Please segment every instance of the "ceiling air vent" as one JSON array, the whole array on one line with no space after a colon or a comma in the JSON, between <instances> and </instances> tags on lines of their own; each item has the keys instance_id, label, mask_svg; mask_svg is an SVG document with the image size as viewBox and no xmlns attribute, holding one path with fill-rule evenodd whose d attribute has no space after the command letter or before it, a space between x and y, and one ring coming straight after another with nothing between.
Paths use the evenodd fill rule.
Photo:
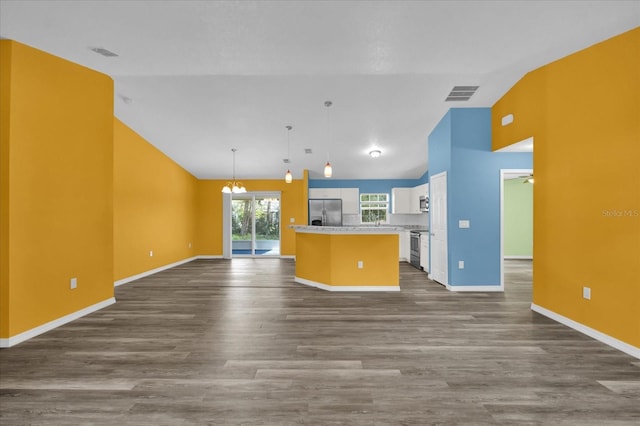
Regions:
<instances>
[{"instance_id":1,"label":"ceiling air vent","mask_svg":"<svg viewBox=\"0 0 640 426\"><path fill-rule=\"evenodd\" d=\"M103 48L97 47L93 48L90 48L92 51L106 57L116 57L119 55L115 53Z\"/></svg>"},{"instance_id":2,"label":"ceiling air vent","mask_svg":"<svg viewBox=\"0 0 640 426\"><path fill-rule=\"evenodd\" d=\"M476 91L480 86L454 86L450 93L448 95L445 101L468 101L471 97Z\"/></svg>"},{"instance_id":3,"label":"ceiling air vent","mask_svg":"<svg viewBox=\"0 0 640 426\"><path fill-rule=\"evenodd\" d=\"M305 150L305 154L312 154L312 149L310 148L306 148Z\"/></svg>"},{"instance_id":4,"label":"ceiling air vent","mask_svg":"<svg viewBox=\"0 0 640 426\"><path fill-rule=\"evenodd\" d=\"M284 161L283 162L287 164L291 162L290 159L286 158L282 160Z\"/></svg>"}]
</instances>

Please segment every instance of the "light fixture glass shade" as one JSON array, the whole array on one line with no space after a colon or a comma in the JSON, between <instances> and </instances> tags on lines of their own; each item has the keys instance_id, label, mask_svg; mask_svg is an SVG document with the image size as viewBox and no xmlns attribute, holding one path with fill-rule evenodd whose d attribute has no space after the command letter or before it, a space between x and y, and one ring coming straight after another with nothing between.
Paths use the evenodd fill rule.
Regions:
<instances>
[{"instance_id":1,"label":"light fixture glass shade","mask_svg":"<svg viewBox=\"0 0 640 426\"><path fill-rule=\"evenodd\" d=\"M222 193L230 193L232 192L230 187L227 185L225 185L222 189Z\"/></svg>"},{"instance_id":2,"label":"light fixture glass shade","mask_svg":"<svg viewBox=\"0 0 640 426\"><path fill-rule=\"evenodd\" d=\"M285 182L288 183L292 183L292 175L290 171L291 170L287 170L286 174L285 175Z\"/></svg>"},{"instance_id":3,"label":"light fixture glass shade","mask_svg":"<svg viewBox=\"0 0 640 426\"><path fill-rule=\"evenodd\" d=\"M379 150L373 150L369 152L369 153L372 158L376 158L380 156L381 155L381 151Z\"/></svg>"},{"instance_id":4,"label":"light fixture glass shade","mask_svg":"<svg viewBox=\"0 0 640 426\"><path fill-rule=\"evenodd\" d=\"M330 163L328 162L327 162L324 168L324 176L327 177L327 178L332 176L332 167Z\"/></svg>"},{"instance_id":5,"label":"light fixture glass shade","mask_svg":"<svg viewBox=\"0 0 640 426\"><path fill-rule=\"evenodd\" d=\"M231 150L233 154L233 181L229 182L228 181L221 191L223 193L243 193L247 192L246 189L242 183L235 180L235 154L237 150L236 148L232 148Z\"/></svg>"}]
</instances>

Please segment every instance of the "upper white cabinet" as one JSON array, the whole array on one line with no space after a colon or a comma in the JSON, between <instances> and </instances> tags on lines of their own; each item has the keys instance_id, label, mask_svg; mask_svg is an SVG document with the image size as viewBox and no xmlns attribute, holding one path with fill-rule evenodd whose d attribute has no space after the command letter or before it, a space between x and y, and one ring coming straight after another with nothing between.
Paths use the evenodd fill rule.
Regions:
<instances>
[{"instance_id":1,"label":"upper white cabinet","mask_svg":"<svg viewBox=\"0 0 640 426\"><path fill-rule=\"evenodd\" d=\"M420 205L420 197L424 197L428 196L428 184L423 184L418 186L410 188L392 188L392 213L397 214L421 214Z\"/></svg>"},{"instance_id":2,"label":"upper white cabinet","mask_svg":"<svg viewBox=\"0 0 640 426\"><path fill-rule=\"evenodd\" d=\"M412 188L392 188L392 214L402 214L411 213Z\"/></svg>"},{"instance_id":3,"label":"upper white cabinet","mask_svg":"<svg viewBox=\"0 0 640 426\"><path fill-rule=\"evenodd\" d=\"M342 200L342 208L343 214L360 214L360 209L359 188L340 188L340 197Z\"/></svg>"},{"instance_id":4,"label":"upper white cabinet","mask_svg":"<svg viewBox=\"0 0 640 426\"><path fill-rule=\"evenodd\" d=\"M359 188L309 188L309 199L325 199L329 198L334 199L342 199L342 214L359 214Z\"/></svg>"},{"instance_id":5,"label":"upper white cabinet","mask_svg":"<svg viewBox=\"0 0 640 426\"><path fill-rule=\"evenodd\" d=\"M341 198L341 192L340 188L309 188L309 199L316 199L321 198L319 199L334 198Z\"/></svg>"}]
</instances>

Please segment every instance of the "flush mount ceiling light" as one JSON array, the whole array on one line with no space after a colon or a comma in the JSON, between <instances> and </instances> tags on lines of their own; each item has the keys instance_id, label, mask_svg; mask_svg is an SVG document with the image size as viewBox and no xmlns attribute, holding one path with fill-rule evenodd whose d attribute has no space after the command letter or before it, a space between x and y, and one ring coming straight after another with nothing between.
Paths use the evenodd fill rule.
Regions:
<instances>
[{"instance_id":1,"label":"flush mount ceiling light","mask_svg":"<svg viewBox=\"0 0 640 426\"><path fill-rule=\"evenodd\" d=\"M287 149L288 147L287 157L285 161L286 163L290 163L290 131L292 130L292 126L288 125L286 126L287 132ZM287 183L291 183L292 181L292 175L290 169L288 169L285 175L285 182Z\"/></svg>"},{"instance_id":2,"label":"flush mount ceiling light","mask_svg":"<svg viewBox=\"0 0 640 426\"><path fill-rule=\"evenodd\" d=\"M381 156L382 153L381 150L377 150L377 149L375 150L371 150L369 153L369 154L372 158L376 158L380 156Z\"/></svg>"},{"instance_id":3,"label":"flush mount ceiling light","mask_svg":"<svg viewBox=\"0 0 640 426\"><path fill-rule=\"evenodd\" d=\"M228 182L222 189L222 193L243 193L247 192L245 187L241 182L237 182L235 176L235 154L237 150L235 147L230 150L233 152L233 174L232 181Z\"/></svg>"},{"instance_id":4,"label":"flush mount ceiling light","mask_svg":"<svg viewBox=\"0 0 640 426\"><path fill-rule=\"evenodd\" d=\"M329 142L331 140L331 136L330 119L329 109L332 105L332 101L325 101L324 105L327 109L327 116L328 138ZM332 167L329 161L329 151L327 151L327 162L324 168L324 176L329 179L332 175Z\"/></svg>"}]
</instances>

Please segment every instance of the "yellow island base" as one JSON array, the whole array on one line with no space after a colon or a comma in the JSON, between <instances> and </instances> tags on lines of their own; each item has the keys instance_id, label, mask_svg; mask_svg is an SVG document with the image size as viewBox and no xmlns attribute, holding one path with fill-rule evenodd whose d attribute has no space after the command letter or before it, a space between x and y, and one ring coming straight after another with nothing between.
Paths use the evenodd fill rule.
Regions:
<instances>
[{"instance_id":1,"label":"yellow island base","mask_svg":"<svg viewBox=\"0 0 640 426\"><path fill-rule=\"evenodd\" d=\"M294 226L296 233L296 259L295 282L330 291L400 291L399 282L399 229L394 227L338 227Z\"/></svg>"}]
</instances>

